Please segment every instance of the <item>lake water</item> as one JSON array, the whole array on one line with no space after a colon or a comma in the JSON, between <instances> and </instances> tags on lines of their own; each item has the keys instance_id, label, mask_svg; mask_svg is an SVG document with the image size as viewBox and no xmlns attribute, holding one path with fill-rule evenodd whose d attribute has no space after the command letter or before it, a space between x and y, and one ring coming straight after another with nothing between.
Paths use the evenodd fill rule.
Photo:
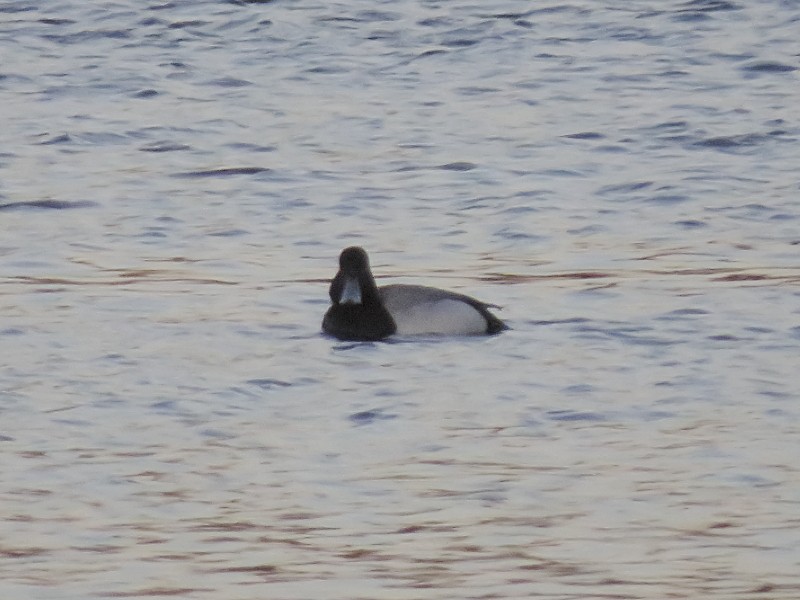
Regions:
<instances>
[{"instance_id":1,"label":"lake water","mask_svg":"<svg viewBox=\"0 0 800 600\"><path fill-rule=\"evenodd\" d=\"M5 599L155 598L308 600L601 599L795 599L800 597L800 402L800 4L790 1L473 2L463 1L238 2L0 1L0 353L0 596ZM418 283L454 289L500 305L511 330L491 338L397 339L382 343L341 343L319 333L340 249L354 243L368 249L379 283Z\"/></svg>"}]
</instances>

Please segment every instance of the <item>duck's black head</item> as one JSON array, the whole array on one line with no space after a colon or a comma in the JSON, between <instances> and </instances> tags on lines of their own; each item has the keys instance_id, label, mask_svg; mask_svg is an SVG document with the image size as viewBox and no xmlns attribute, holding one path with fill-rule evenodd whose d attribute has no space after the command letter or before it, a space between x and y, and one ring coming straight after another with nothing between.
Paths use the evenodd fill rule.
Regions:
<instances>
[{"instance_id":1,"label":"duck's black head","mask_svg":"<svg viewBox=\"0 0 800 600\"><path fill-rule=\"evenodd\" d=\"M340 268L330 285L329 294L333 305L340 304L369 305L380 303L376 285L370 269L368 254L364 249L356 246L345 248L341 253L339 259Z\"/></svg>"},{"instance_id":2,"label":"duck's black head","mask_svg":"<svg viewBox=\"0 0 800 600\"><path fill-rule=\"evenodd\" d=\"M340 270L350 274L372 273L370 271L369 258L367 252L362 248L358 246L352 246L344 249L340 254L339 259Z\"/></svg>"}]
</instances>

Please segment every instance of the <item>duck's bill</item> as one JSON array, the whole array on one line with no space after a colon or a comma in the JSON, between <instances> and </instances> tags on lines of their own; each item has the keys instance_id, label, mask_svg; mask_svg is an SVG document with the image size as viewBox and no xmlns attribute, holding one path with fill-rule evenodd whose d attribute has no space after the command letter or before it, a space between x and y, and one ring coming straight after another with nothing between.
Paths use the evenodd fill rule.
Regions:
<instances>
[{"instance_id":1,"label":"duck's bill","mask_svg":"<svg viewBox=\"0 0 800 600\"><path fill-rule=\"evenodd\" d=\"M340 299L340 304L361 304L362 300L361 288L357 279L348 277L345 280Z\"/></svg>"}]
</instances>

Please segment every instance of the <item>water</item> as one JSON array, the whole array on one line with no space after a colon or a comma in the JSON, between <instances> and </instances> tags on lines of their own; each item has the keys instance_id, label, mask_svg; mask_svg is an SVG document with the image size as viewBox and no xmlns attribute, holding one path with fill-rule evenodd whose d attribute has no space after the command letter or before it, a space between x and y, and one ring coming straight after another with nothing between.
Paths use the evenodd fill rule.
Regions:
<instances>
[{"instance_id":1,"label":"water","mask_svg":"<svg viewBox=\"0 0 800 600\"><path fill-rule=\"evenodd\" d=\"M800 8L793 2L656 2L539 4L518 2L50 2L19 0L0 4L0 143L0 349L3 359L0 381L0 594L4 598L68 599L150 597L270 599L633 598L796 599L800 591L800 425L798 359L800 352L800 204L797 34ZM319 334L339 250L356 242L369 249L379 281L436 284L500 304L512 331L487 339L401 339L375 344L340 343Z\"/></svg>"}]
</instances>

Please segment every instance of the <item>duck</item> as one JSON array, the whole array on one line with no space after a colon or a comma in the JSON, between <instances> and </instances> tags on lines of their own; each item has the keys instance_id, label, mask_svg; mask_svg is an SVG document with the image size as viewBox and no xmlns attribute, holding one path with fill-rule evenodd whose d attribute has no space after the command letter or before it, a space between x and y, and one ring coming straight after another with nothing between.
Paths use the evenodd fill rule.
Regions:
<instances>
[{"instance_id":1,"label":"duck","mask_svg":"<svg viewBox=\"0 0 800 600\"><path fill-rule=\"evenodd\" d=\"M322 328L324 332L340 340L355 341L378 341L393 335L494 335L509 327L489 310L498 306L482 302L472 297L440 288L419 285L399 284L377 286L371 271L368 253L360 246L351 246L341 251L339 258L339 270L331 282L329 290L331 305L323 317Z\"/></svg>"}]
</instances>

